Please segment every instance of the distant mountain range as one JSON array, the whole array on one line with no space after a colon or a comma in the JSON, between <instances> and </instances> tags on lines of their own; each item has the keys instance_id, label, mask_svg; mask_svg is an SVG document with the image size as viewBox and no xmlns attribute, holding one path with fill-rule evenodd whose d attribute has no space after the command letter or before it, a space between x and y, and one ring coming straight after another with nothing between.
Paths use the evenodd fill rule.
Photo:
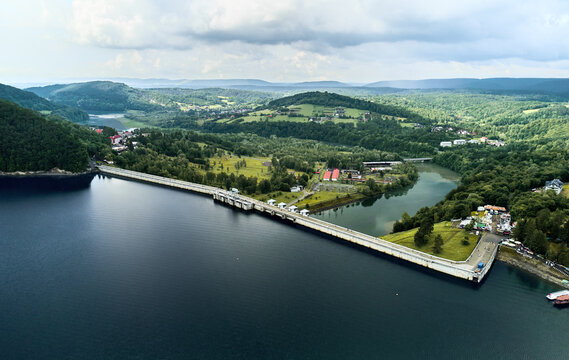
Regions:
<instances>
[{"instance_id":1,"label":"distant mountain range","mask_svg":"<svg viewBox=\"0 0 569 360\"><path fill-rule=\"evenodd\" d=\"M416 80L382 81L369 84L365 87L387 87L405 89L419 89L423 90L430 89L460 89L483 90L517 91L538 92L549 92L559 94L569 94L569 79L553 78L491 78L483 79L458 78L454 79L438 79Z\"/></svg>"},{"instance_id":2,"label":"distant mountain range","mask_svg":"<svg viewBox=\"0 0 569 360\"><path fill-rule=\"evenodd\" d=\"M358 84L335 81L313 81L293 83L287 82L272 82L256 79L227 79L193 80L143 79L124 78L110 79L121 82L136 88L157 88L174 87L195 89L202 88L232 88L236 89L281 92L318 89L365 91L374 94L399 92L403 90L427 90L434 89L463 90L510 91L549 93L569 96L569 78L488 78L484 79L466 78L414 80L380 81L367 84Z\"/></svg>"}]
</instances>

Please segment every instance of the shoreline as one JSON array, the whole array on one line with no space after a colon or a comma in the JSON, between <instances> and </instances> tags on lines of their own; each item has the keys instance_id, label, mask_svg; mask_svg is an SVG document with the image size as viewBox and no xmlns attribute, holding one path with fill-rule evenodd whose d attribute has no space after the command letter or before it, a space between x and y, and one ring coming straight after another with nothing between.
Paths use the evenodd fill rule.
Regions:
<instances>
[{"instance_id":1,"label":"shoreline","mask_svg":"<svg viewBox=\"0 0 569 360\"><path fill-rule=\"evenodd\" d=\"M543 280L551 283L562 288L569 289L569 283L563 283L562 280L569 280L569 278L564 276L550 267L534 259L525 257L517 253L515 250L502 247L501 245L497 255L496 260L509 265L538 277Z\"/></svg>"}]
</instances>

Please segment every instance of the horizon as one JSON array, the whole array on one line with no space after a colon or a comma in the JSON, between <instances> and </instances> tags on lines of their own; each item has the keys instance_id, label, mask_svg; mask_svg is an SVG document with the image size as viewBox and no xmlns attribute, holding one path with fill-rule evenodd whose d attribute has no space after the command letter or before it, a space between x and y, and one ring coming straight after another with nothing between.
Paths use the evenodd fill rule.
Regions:
<instances>
[{"instance_id":1,"label":"horizon","mask_svg":"<svg viewBox=\"0 0 569 360\"><path fill-rule=\"evenodd\" d=\"M384 2L380 4L358 1L352 3L312 1L308 3L290 0L276 4L269 1L256 1L198 0L191 3L176 0L163 4L156 0L126 1L98 0L29 0L24 2L0 4L0 17L5 51L0 66L0 82L11 84L36 83L57 83L63 80L128 78L135 79L189 79L193 80L260 79L271 82L335 81L362 84L385 81L460 78L569 78L569 40L563 35L569 31L569 4L557 0L531 1L520 4L509 0L498 3L487 1L466 1L459 4L446 0L427 4L414 0Z\"/></svg>"}]
</instances>

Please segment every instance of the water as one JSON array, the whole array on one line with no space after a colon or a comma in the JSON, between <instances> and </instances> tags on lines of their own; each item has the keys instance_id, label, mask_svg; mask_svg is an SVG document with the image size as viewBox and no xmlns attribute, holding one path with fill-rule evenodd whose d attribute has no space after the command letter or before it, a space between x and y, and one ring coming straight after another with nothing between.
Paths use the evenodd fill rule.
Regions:
<instances>
[{"instance_id":1,"label":"water","mask_svg":"<svg viewBox=\"0 0 569 360\"><path fill-rule=\"evenodd\" d=\"M375 199L367 199L361 202L342 207L313 214L314 217L362 232L374 236L381 236L391 232L394 222L400 219L404 211L413 216L421 207L431 206L442 200L444 196L458 185L459 175L447 169L434 164L418 164L419 176L418 181L413 186L395 191Z\"/></svg>"},{"instance_id":2,"label":"water","mask_svg":"<svg viewBox=\"0 0 569 360\"><path fill-rule=\"evenodd\" d=\"M114 128L117 130L122 131L127 130L127 128L121 121L125 115L124 113L111 113L101 112L99 113L89 114L89 126L106 126Z\"/></svg>"},{"instance_id":3,"label":"water","mask_svg":"<svg viewBox=\"0 0 569 360\"><path fill-rule=\"evenodd\" d=\"M210 198L140 183L108 178L95 178L88 189L65 192L0 191L0 352L2 360L21 359L458 359L565 359L569 357L566 335L569 328L569 309L556 310L543 297L555 287L497 262L481 287L364 251L258 214L246 214L213 202Z\"/></svg>"}]
</instances>

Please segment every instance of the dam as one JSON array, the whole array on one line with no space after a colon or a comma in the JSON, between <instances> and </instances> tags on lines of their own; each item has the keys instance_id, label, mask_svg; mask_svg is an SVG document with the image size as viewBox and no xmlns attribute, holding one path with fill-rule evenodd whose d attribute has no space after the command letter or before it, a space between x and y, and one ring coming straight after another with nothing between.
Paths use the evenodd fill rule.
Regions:
<instances>
[{"instance_id":1,"label":"dam","mask_svg":"<svg viewBox=\"0 0 569 360\"><path fill-rule=\"evenodd\" d=\"M455 277L478 283L482 281L491 267L499 247L495 242L487 240L483 237L479 242L468 259L464 261L454 261L431 255L409 248L383 240L379 238L308 216L303 215L273 206L249 197L241 195L215 187L173 179L102 165L98 167L100 172L106 175L129 179L195 192L211 196L214 200L234 207L246 212L256 211L333 237L372 250ZM478 265L483 262L482 268Z\"/></svg>"}]
</instances>

